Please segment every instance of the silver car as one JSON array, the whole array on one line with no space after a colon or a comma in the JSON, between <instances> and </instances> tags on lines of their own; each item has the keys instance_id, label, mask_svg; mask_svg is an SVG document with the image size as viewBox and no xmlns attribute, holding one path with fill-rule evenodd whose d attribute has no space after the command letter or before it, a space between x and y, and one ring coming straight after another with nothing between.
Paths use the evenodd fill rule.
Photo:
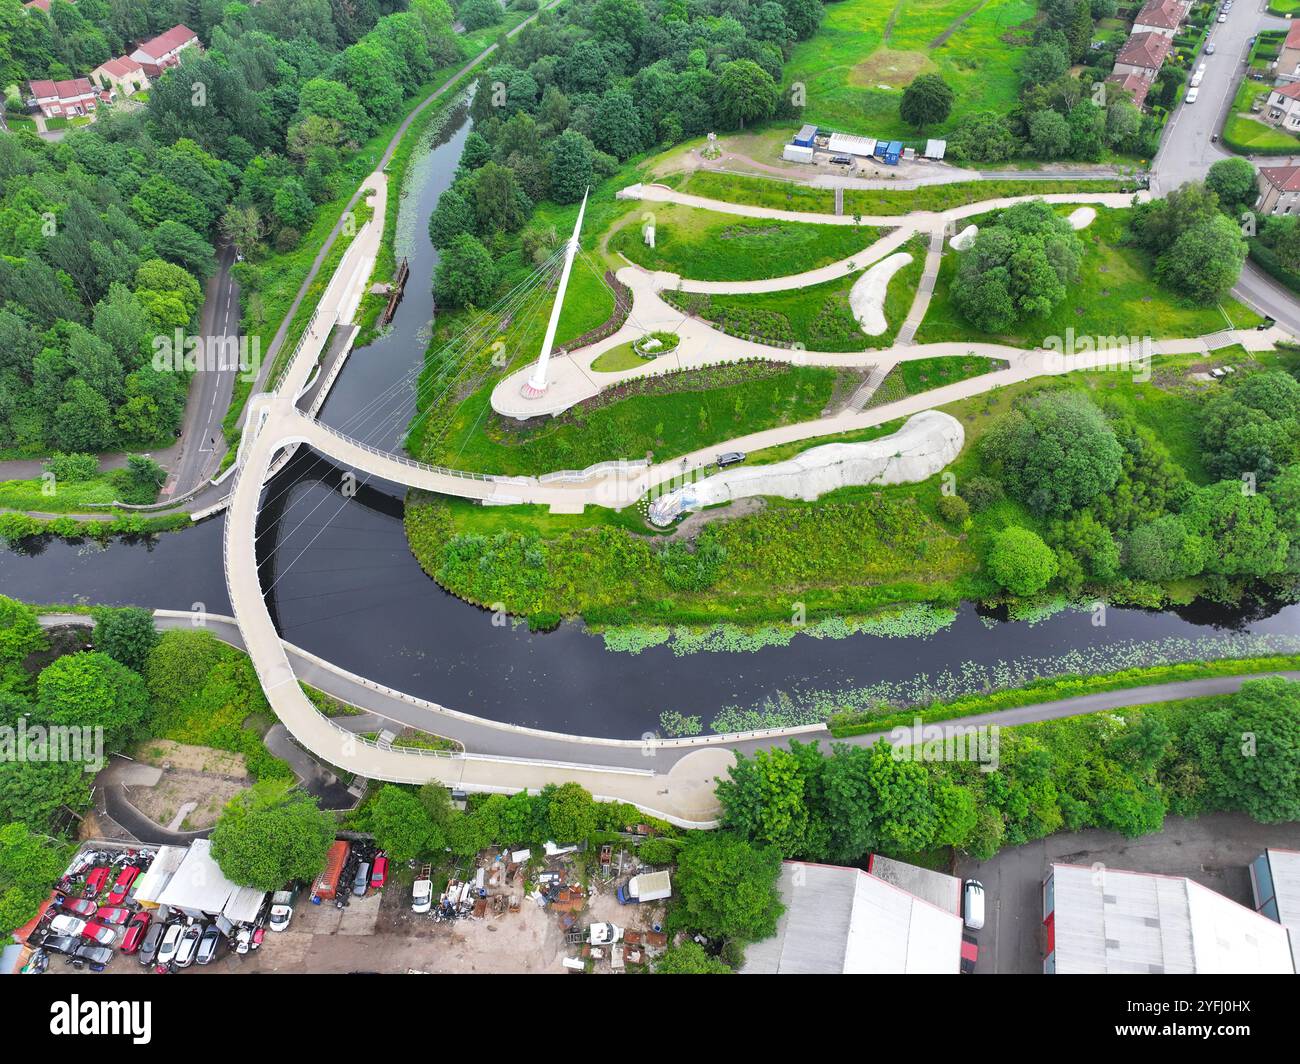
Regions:
<instances>
[{"instance_id":1,"label":"silver car","mask_svg":"<svg viewBox=\"0 0 1300 1064\"><path fill-rule=\"evenodd\" d=\"M175 965L179 968L184 968L193 964L195 959L200 939L203 933L203 925L196 923L191 923L183 932L176 950L175 959Z\"/></svg>"}]
</instances>

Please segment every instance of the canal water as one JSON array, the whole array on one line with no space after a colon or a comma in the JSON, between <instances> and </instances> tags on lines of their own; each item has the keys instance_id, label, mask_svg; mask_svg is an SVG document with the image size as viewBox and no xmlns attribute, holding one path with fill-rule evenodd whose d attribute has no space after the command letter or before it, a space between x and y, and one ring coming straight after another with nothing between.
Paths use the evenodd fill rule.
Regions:
<instances>
[{"instance_id":1,"label":"canal water","mask_svg":"<svg viewBox=\"0 0 1300 1064\"><path fill-rule=\"evenodd\" d=\"M800 637L752 652L718 652L677 655L665 644L635 654L611 651L576 623L543 634L493 622L493 615L450 596L421 572L407 545L402 526L402 491L394 485L365 481L351 499L338 492L343 472L311 454L299 454L267 488L258 541L263 588L283 637L356 673L444 705L501 721L581 734L628 738L658 728L662 711L700 716L705 726L723 709L835 691L980 668L983 676L998 676L1003 663L1061 660L1063 655L1125 663L1138 646L1194 647L1208 639L1254 651L1270 640L1300 646L1300 605L1277 605L1236 613L1204 607L1159 613L1111 608L1099 627L1090 613L1067 611L1037 622L993 620L966 605L951 625L934 635L898 637L860 634L841 639ZM0 555L0 592L39 604L81 602L229 612L221 563L221 523L219 517L177 534L100 545L41 538ZM352 354L324 408L323 420L345 430L364 416L377 444L395 446L414 409L408 379L423 357L429 330L431 277L438 258L425 230L428 216L453 176L470 120L459 110L436 137L419 164L400 213L398 255L409 257L411 276L391 329L378 341Z\"/></svg>"}]
</instances>

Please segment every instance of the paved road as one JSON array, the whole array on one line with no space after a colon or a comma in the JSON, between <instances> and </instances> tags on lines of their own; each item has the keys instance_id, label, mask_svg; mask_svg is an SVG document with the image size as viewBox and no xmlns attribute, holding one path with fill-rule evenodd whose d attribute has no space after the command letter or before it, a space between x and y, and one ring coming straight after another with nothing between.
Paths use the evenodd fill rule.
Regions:
<instances>
[{"instance_id":1,"label":"paved road","mask_svg":"<svg viewBox=\"0 0 1300 1064\"><path fill-rule=\"evenodd\" d=\"M1243 76L1252 37L1263 29L1286 29L1288 21L1266 13L1266 4L1244 1L1230 13L1227 23L1214 25L1209 41L1216 46L1215 55L1202 57L1208 68L1196 104L1180 103L1170 121L1152 166L1152 191L1164 195L1186 182L1203 178L1212 164L1233 155L1211 138L1221 130ZM1293 333L1300 336L1300 304L1295 295L1248 262L1231 294L1277 321ZM1289 160L1275 156L1255 159L1257 165L1281 165Z\"/></svg>"},{"instance_id":2,"label":"paved road","mask_svg":"<svg viewBox=\"0 0 1300 1064\"><path fill-rule=\"evenodd\" d=\"M192 377L181 429L179 450L159 501L185 495L217 472L226 447L222 424L229 405L239 368L234 358L237 352L224 351L223 346L230 341L237 343L240 332L239 286L231 271L236 255L234 246L222 245L218 252L218 270L207 282L205 300L200 313L200 332L206 357Z\"/></svg>"}]
</instances>

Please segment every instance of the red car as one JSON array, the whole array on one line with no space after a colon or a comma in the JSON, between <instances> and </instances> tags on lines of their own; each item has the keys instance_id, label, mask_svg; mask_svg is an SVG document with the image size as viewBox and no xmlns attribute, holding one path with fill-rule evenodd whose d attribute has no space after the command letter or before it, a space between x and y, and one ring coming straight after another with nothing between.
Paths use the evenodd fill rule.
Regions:
<instances>
[{"instance_id":1,"label":"red car","mask_svg":"<svg viewBox=\"0 0 1300 1064\"><path fill-rule=\"evenodd\" d=\"M107 925L116 926L126 924L131 917L132 911L124 907L100 907L96 914L96 920Z\"/></svg>"},{"instance_id":2,"label":"red car","mask_svg":"<svg viewBox=\"0 0 1300 1064\"><path fill-rule=\"evenodd\" d=\"M83 894L84 898L95 898L102 892L106 884L109 872L109 868L105 866L97 866L87 874Z\"/></svg>"},{"instance_id":3,"label":"red car","mask_svg":"<svg viewBox=\"0 0 1300 1064\"><path fill-rule=\"evenodd\" d=\"M122 953L133 954L139 949L151 921L151 917L148 912L143 911L135 913L126 929L121 946Z\"/></svg>"},{"instance_id":4,"label":"red car","mask_svg":"<svg viewBox=\"0 0 1300 1064\"><path fill-rule=\"evenodd\" d=\"M375 857L370 883L371 889L382 889L385 883L388 862L386 857L382 852Z\"/></svg>"},{"instance_id":5,"label":"red car","mask_svg":"<svg viewBox=\"0 0 1300 1064\"><path fill-rule=\"evenodd\" d=\"M135 866L126 866L120 872L107 899L110 905L120 905L126 898L133 883L140 873L140 869Z\"/></svg>"},{"instance_id":6,"label":"red car","mask_svg":"<svg viewBox=\"0 0 1300 1064\"><path fill-rule=\"evenodd\" d=\"M103 946L111 946L116 940L118 931L97 921L93 921L85 925L81 932L82 937Z\"/></svg>"},{"instance_id":7,"label":"red car","mask_svg":"<svg viewBox=\"0 0 1300 1064\"><path fill-rule=\"evenodd\" d=\"M95 915L98 907L95 902L87 899L69 897L61 895L56 898L54 904L56 908L83 918L88 918Z\"/></svg>"}]
</instances>

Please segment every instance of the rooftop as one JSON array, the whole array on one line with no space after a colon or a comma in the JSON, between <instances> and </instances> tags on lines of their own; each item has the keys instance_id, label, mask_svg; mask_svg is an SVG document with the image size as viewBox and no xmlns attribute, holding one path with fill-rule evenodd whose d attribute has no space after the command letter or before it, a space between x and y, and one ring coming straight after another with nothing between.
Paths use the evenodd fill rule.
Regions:
<instances>
[{"instance_id":1,"label":"rooftop","mask_svg":"<svg viewBox=\"0 0 1300 1064\"><path fill-rule=\"evenodd\" d=\"M1295 972L1286 929L1263 916L1191 880L1178 877L1054 863L1052 870L1053 926L1055 971L1059 974L1270 974L1290 974Z\"/></svg>"},{"instance_id":2,"label":"rooftop","mask_svg":"<svg viewBox=\"0 0 1300 1064\"><path fill-rule=\"evenodd\" d=\"M1153 70L1159 69L1172 47L1172 41L1164 35L1153 32L1142 32L1131 35L1117 57L1116 64L1136 66Z\"/></svg>"},{"instance_id":3,"label":"rooftop","mask_svg":"<svg viewBox=\"0 0 1300 1064\"><path fill-rule=\"evenodd\" d=\"M784 863L778 886L787 911L779 918L776 936L748 947L742 974L958 973L960 961L962 919L861 869L788 861Z\"/></svg>"},{"instance_id":4,"label":"rooftop","mask_svg":"<svg viewBox=\"0 0 1300 1064\"><path fill-rule=\"evenodd\" d=\"M1280 167L1264 167L1260 169L1259 173L1267 182L1279 190L1289 192L1300 191L1300 166L1282 166Z\"/></svg>"}]
</instances>

